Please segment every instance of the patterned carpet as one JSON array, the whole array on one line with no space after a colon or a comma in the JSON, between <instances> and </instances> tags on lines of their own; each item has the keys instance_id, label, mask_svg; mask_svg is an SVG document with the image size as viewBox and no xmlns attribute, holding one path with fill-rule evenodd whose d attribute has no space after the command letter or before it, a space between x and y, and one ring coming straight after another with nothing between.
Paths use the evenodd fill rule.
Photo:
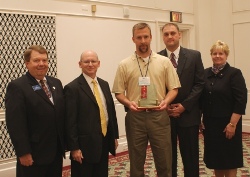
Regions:
<instances>
[{"instance_id":1,"label":"patterned carpet","mask_svg":"<svg viewBox=\"0 0 250 177\"><path fill-rule=\"evenodd\" d=\"M109 161L109 177L129 177L129 158L127 152L123 152L121 153L120 153L115 157L112 156ZM244 163L244 167L239 169L238 168L237 177L250 177L250 134L245 134L244 132L243 137L243 143ZM150 148L148 148L147 153L145 165L145 177L156 177L156 171L154 165L153 157ZM199 144L200 142L200 177L215 177L212 170L206 168L203 161L203 138L201 134ZM183 171L182 162L180 158L178 161L178 175L179 177L183 177ZM65 167L63 172L63 177L70 177L70 167Z\"/></svg>"}]
</instances>

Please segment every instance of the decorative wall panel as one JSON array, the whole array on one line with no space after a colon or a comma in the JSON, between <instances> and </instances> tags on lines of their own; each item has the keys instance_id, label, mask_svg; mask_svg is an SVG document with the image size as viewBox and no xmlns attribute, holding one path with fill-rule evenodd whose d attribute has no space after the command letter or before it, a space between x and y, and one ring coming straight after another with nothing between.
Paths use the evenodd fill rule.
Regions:
<instances>
[{"instance_id":1,"label":"decorative wall panel","mask_svg":"<svg viewBox=\"0 0 250 177\"><path fill-rule=\"evenodd\" d=\"M7 85L10 81L19 77L23 75L26 71L26 69L23 60L23 54L26 49L31 45L41 45L45 47L48 51L50 67L48 71L48 75L56 77L57 73L56 60L56 39L55 16L28 15L24 14L18 14L0 13L0 109L4 109L4 102L5 92Z\"/></svg>"},{"instance_id":2,"label":"decorative wall panel","mask_svg":"<svg viewBox=\"0 0 250 177\"><path fill-rule=\"evenodd\" d=\"M5 96L6 88L9 82L21 76L27 72L26 68L24 64L23 57L23 53L29 46L34 45L41 45L45 47L48 52L49 62L49 66L48 75L55 77L57 76L57 69L56 46L56 35L55 20L55 16L48 16L34 15L20 14L0 13L0 110L4 108L4 100ZM0 161L11 158L15 158L15 152L8 133L5 121L0 121Z\"/></svg>"},{"instance_id":3,"label":"decorative wall panel","mask_svg":"<svg viewBox=\"0 0 250 177\"><path fill-rule=\"evenodd\" d=\"M0 161L6 159L14 158L15 157L15 153L14 148L12 144L8 133L7 130L5 121L0 121L0 133L1 131L0 136Z\"/></svg>"}]
</instances>

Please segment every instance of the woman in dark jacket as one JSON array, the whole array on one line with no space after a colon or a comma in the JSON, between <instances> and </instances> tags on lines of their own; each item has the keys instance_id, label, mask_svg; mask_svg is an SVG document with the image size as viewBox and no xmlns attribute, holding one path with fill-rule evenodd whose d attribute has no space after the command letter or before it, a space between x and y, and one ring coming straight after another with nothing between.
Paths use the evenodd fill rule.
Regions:
<instances>
[{"instance_id":1,"label":"woman in dark jacket","mask_svg":"<svg viewBox=\"0 0 250 177\"><path fill-rule=\"evenodd\" d=\"M227 62L227 58L229 54L229 50L228 45L220 41L218 41L211 47L210 52L213 63L213 66L206 69L205 72L205 87L201 98L202 100L202 106L204 131L204 161L207 167L214 170L216 177L236 177L237 172L237 168L243 167L242 133L242 115L244 115L247 101L247 90L244 78L241 71L238 69L230 66Z\"/></svg>"}]
</instances>

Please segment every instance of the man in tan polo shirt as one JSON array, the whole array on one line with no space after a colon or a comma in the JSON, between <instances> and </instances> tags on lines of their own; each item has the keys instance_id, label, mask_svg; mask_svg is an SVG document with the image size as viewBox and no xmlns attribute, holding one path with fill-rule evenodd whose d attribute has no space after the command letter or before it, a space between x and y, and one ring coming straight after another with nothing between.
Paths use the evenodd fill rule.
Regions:
<instances>
[{"instance_id":1,"label":"man in tan polo shirt","mask_svg":"<svg viewBox=\"0 0 250 177\"><path fill-rule=\"evenodd\" d=\"M171 177L171 167L172 159L170 127L170 121L166 111L166 108L178 94L178 88L181 87L178 76L172 64L168 58L157 54L151 50L150 45L152 38L150 26L145 23L138 23L132 28L133 35L132 39L136 46L136 51L129 57L121 61L117 70L112 91L115 95L118 101L124 105L127 110L127 113L125 118L126 132L130 161L130 177L144 177L144 166L146 155L146 151L149 141L153 154L158 177ZM168 91L166 94L166 88Z\"/></svg>"}]
</instances>

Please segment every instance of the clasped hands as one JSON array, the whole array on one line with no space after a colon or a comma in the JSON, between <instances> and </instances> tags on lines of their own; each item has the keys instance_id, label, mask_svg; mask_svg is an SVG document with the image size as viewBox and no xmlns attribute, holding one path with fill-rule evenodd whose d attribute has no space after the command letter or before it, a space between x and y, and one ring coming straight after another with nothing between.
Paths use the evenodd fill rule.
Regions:
<instances>
[{"instance_id":1,"label":"clasped hands","mask_svg":"<svg viewBox=\"0 0 250 177\"><path fill-rule=\"evenodd\" d=\"M168 105L166 109L168 113L168 114L170 117L179 118L181 114L182 113L186 110L185 109L182 105L183 104L177 103L176 104L172 104Z\"/></svg>"}]
</instances>

